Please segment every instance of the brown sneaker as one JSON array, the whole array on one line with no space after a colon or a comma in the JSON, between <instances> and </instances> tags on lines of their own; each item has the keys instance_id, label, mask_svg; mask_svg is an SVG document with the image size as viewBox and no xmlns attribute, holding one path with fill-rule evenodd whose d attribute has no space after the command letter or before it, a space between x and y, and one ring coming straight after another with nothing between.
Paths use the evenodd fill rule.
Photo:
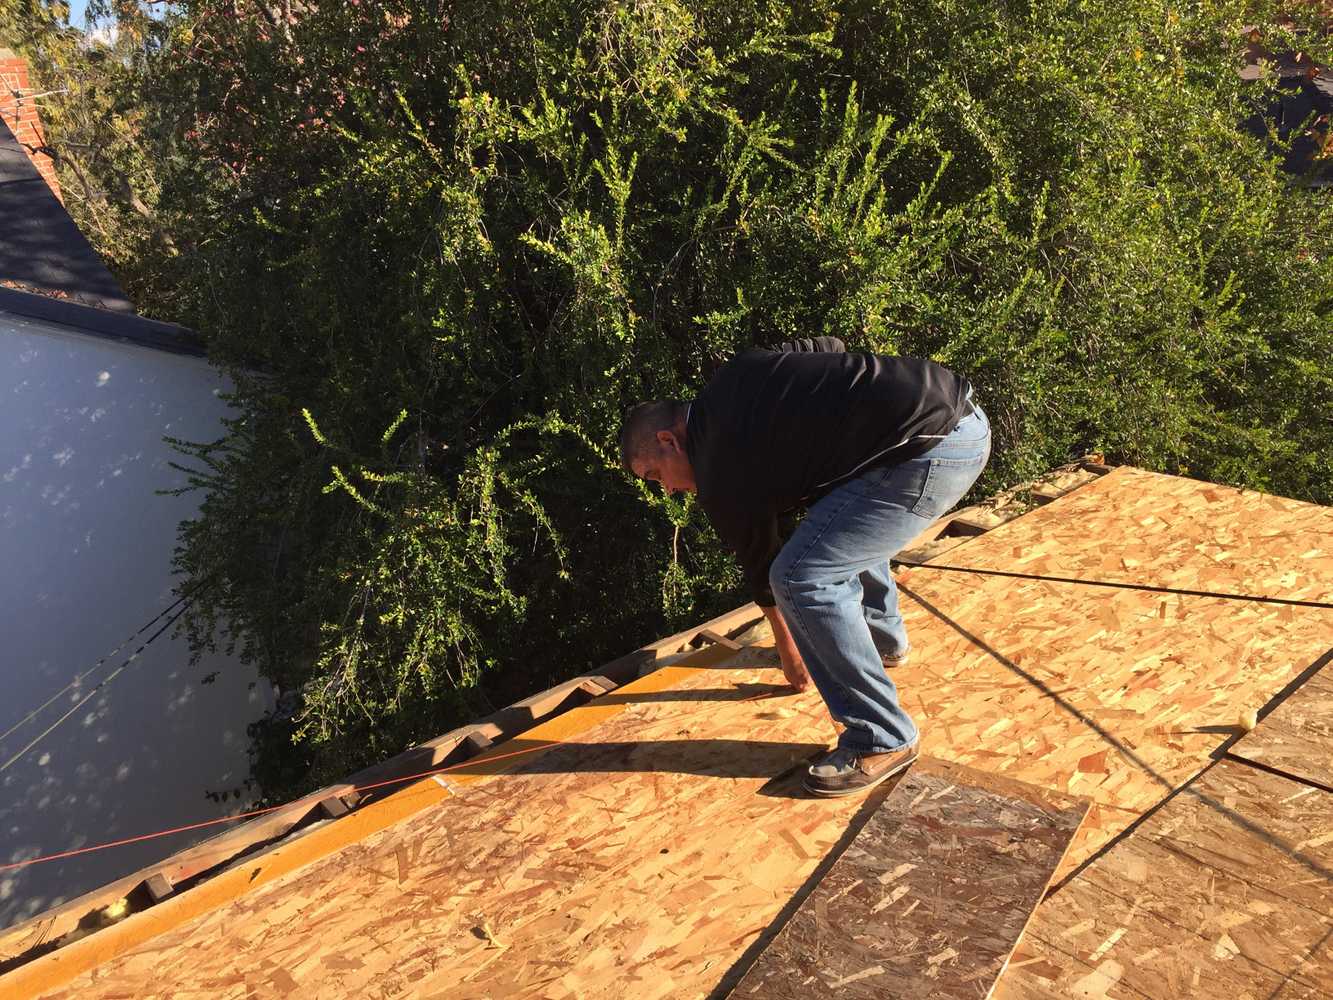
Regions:
<instances>
[{"instance_id":1,"label":"brown sneaker","mask_svg":"<svg viewBox=\"0 0 1333 1000\"><path fill-rule=\"evenodd\" d=\"M834 750L818 763L809 766L803 788L816 795L830 797L843 796L866 791L910 766L917 758L917 743L888 753L862 754L840 748Z\"/></svg>"},{"instance_id":2,"label":"brown sneaker","mask_svg":"<svg viewBox=\"0 0 1333 1000\"><path fill-rule=\"evenodd\" d=\"M898 652L889 652L885 650L877 638L875 644L884 667L890 669L903 666L909 661L910 648L902 650Z\"/></svg>"}]
</instances>

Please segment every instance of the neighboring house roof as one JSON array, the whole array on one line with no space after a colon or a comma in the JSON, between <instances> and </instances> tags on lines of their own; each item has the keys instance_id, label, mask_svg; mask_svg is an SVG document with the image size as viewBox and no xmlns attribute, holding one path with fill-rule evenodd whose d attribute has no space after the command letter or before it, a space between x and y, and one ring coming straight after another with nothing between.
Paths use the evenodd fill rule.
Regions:
<instances>
[{"instance_id":1,"label":"neighboring house roof","mask_svg":"<svg viewBox=\"0 0 1333 1000\"><path fill-rule=\"evenodd\" d=\"M1261 46L1257 32L1252 32L1245 54L1246 62L1240 71L1241 78L1248 81L1271 80L1270 90L1254 100L1255 111L1243 123L1244 129L1257 138L1268 139L1271 127L1280 143L1290 144L1287 148L1273 146L1283 157L1282 168L1289 173L1301 176L1312 186L1326 187L1333 183L1333 153L1328 152L1330 119L1333 114L1333 69L1315 63L1305 53L1289 51L1273 52Z\"/></svg>"},{"instance_id":2,"label":"neighboring house roof","mask_svg":"<svg viewBox=\"0 0 1333 1000\"><path fill-rule=\"evenodd\" d=\"M0 253L0 286L115 312L134 314L134 306L46 183L6 123L0 119Z\"/></svg>"},{"instance_id":3,"label":"neighboring house roof","mask_svg":"<svg viewBox=\"0 0 1333 1000\"><path fill-rule=\"evenodd\" d=\"M835 733L817 695L785 689L763 624L734 641L716 621L704 647L655 670L619 686L620 660L580 683L581 702L557 717L506 733L504 720L417 752L417 771L463 756L446 772L348 806L346 787L327 790L325 820L247 855L215 853L213 877L195 883L148 877L125 906L101 919L97 893L0 935L0 959L14 963L0 987L29 996L271 995L640 998L722 996L754 966L736 997L988 996L1029 997L1311 996L1333 981L1327 924L1333 819L1326 767L1332 747L1318 671L1330 660L1333 509L1124 467L1030 492L1048 504L1016 519L970 510L906 559L918 565L900 577L914 658L892 674L922 730L926 759L910 773L872 838L857 832L879 799L820 801L799 796L799 770ZM1074 819L1035 856L1032 802L1084 798L1086 820ZM1046 865L1025 892L1035 903L1060 857L1055 886L1036 909L1008 907L1015 871ZM779 939L780 962L753 963L795 910L814 937ZM804 965L801 981L771 975L789 961ZM1104 589L1048 579L1099 580L1140 589ZM971 784L990 774L987 809ZM1007 957L1027 924L1019 956Z\"/></svg>"},{"instance_id":4,"label":"neighboring house roof","mask_svg":"<svg viewBox=\"0 0 1333 1000\"><path fill-rule=\"evenodd\" d=\"M63 325L83 334L114 339L177 353L202 356L206 353L200 338L185 327L140 317L92 246L87 241L31 161L7 124L0 118L0 257L0 312Z\"/></svg>"}]
</instances>

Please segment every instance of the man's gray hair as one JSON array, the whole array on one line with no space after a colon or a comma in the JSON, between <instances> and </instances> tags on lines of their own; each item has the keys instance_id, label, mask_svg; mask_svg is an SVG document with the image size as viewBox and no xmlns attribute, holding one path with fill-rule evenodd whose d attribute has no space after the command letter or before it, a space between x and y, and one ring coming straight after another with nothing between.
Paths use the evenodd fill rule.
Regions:
<instances>
[{"instance_id":1,"label":"man's gray hair","mask_svg":"<svg viewBox=\"0 0 1333 1000\"><path fill-rule=\"evenodd\" d=\"M623 468L633 475L632 462L634 458L656 449L656 433L661 430L675 430L685 406L679 401L657 400L637 404L626 413L619 437L620 457Z\"/></svg>"}]
</instances>

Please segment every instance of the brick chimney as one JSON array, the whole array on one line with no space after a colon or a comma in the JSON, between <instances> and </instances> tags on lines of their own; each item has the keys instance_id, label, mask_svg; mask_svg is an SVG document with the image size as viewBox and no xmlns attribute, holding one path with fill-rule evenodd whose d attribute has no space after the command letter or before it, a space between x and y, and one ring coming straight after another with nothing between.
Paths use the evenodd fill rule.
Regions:
<instances>
[{"instance_id":1,"label":"brick chimney","mask_svg":"<svg viewBox=\"0 0 1333 1000\"><path fill-rule=\"evenodd\" d=\"M35 152L29 147L40 147L46 143L37 105L32 98L38 92L31 86L27 62L8 48L0 47L0 116L24 148L32 162L55 196L63 202L53 160L47 155Z\"/></svg>"}]
</instances>

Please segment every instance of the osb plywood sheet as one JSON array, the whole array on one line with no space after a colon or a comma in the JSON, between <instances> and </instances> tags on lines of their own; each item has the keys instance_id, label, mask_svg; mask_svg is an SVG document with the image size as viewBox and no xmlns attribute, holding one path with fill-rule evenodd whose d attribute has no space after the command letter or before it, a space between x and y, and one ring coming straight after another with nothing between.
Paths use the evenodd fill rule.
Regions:
<instances>
[{"instance_id":1,"label":"osb plywood sheet","mask_svg":"<svg viewBox=\"0 0 1333 1000\"><path fill-rule=\"evenodd\" d=\"M785 904L842 834L863 802L814 800L800 795L798 765L820 749L829 725L813 697L770 699L777 671L699 670L675 690L610 695L625 706L617 717L560 748L527 758L513 773L464 785L447 776L457 795L379 834L166 934L51 995L221 998L277 995L299 988L307 996L533 997L698 996L708 992Z\"/></svg>"},{"instance_id":2,"label":"osb plywood sheet","mask_svg":"<svg viewBox=\"0 0 1333 1000\"><path fill-rule=\"evenodd\" d=\"M1225 761L1216 765L1041 905L996 995L998 1000L1045 996L1178 998L1187 997L1263 1000L1272 997L1329 997L1333 989L1333 795L1235 762Z\"/></svg>"},{"instance_id":3,"label":"osb plywood sheet","mask_svg":"<svg viewBox=\"0 0 1333 1000\"><path fill-rule=\"evenodd\" d=\"M1076 576L1120 582L1328 602L1333 600L1333 508L1123 466L1054 502L937 558L938 563L1045 575Z\"/></svg>"},{"instance_id":4,"label":"osb plywood sheet","mask_svg":"<svg viewBox=\"0 0 1333 1000\"><path fill-rule=\"evenodd\" d=\"M675 690L616 692L594 704L622 703L617 716L575 737L581 744L527 760L522 771L459 787L457 797L135 947L51 995L242 997L298 989L315 996L361 996L372 988L403 996L700 996L714 987L803 882L842 833L856 804L794 798L795 776L774 779L834 734L817 695L743 702L781 680L752 650L730 659L736 670L697 670ZM1205 766L1244 710L1263 704L1329 647L1333 611L1097 589L918 569L904 575L913 661L893 674L923 733L923 752L1094 802L1066 860L1066 869L1089 856ZM1119 471L958 548L955 559L1002 565L1036 559L1047 572L1074 575L1132 548L1133 576L1152 582L1217 590L1268 587L1248 558L1290 567L1289 596L1329 589L1330 521L1326 510L1132 471Z\"/></svg>"},{"instance_id":5,"label":"osb plywood sheet","mask_svg":"<svg viewBox=\"0 0 1333 1000\"><path fill-rule=\"evenodd\" d=\"M1116 959L1104 958L1092 966L1028 934L994 994L996 1000L1162 1000L1134 988L1123 980L1124 968ZM1226 993L1223 985L1207 983L1200 969L1199 982L1195 982L1192 974L1182 993L1168 996L1195 997L1201 1000L1328 1000L1328 991L1296 980L1287 979L1263 993L1243 988L1237 993Z\"/></svg>"},{"instance_id":6,"label":"osb plywood sheet","mask_svg":"<svg viewBox=\"0 0 1333 1000\"><path fill-rule=\"evenodd\" d=\"M978 1000L988 996L1088 808L1086 803L977 771L925 758L903 777L736 988L733 997L760 1000L810 1000L827 997L891 1000Z\"/></svg>"},{"instance_id":7,"label":"osb plywood sheet","mask_svg":"<svg viewBox=\"0 0 1333 1000\"><path fill-rule=\"evenodd\" d=\"M1140 813L1197 773L1247 709L1257 709L1328 649L1333 630L1333 610L1108 589L916 568L899 576L915 660L894 672L902 697L923 731L923 752L1093 800L1094 808L1067 860L1072 868ZM1138 580L1169 586L1237 592L1253 587L1303 599L1333 591L1333 510L1125 468L961 546L942 559L964 565L1012 567L1055 575ZM1263 574L1248 564L1251 557L1260 565L1287 565L1291 570Z\"/></svg>"},{"instance_id":8,"label":"osb plywood sheet","mask_svg":"<svg viewBox=\"0 0 1333 1000\"><path fill-rule=\"evenodd\" d=\"M1232 755L1260 763L1327 788L1333 788L1333 670L1324 667L1305 682L1256 727L1229 750Z\"/></svg>"}]
</instances>

